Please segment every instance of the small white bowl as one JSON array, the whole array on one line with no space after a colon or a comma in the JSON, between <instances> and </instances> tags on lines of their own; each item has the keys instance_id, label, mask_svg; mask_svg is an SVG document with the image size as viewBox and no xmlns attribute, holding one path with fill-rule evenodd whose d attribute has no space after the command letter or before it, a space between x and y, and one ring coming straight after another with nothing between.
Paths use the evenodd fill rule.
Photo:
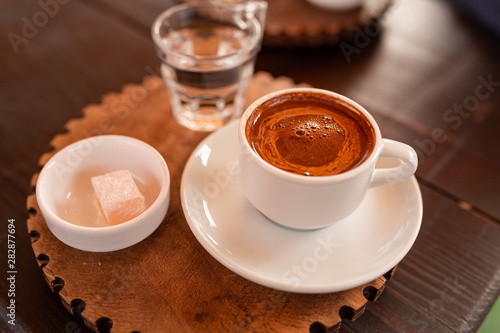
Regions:
<instances>
[{"instance_id":1,"label":"small white bowl","mask_svg":"<svg viewBox=\"0 0 500 333\"><path fill-rule=\"evenodd\" d=\"M36 198L41 211L50 230L59 240L72 247L82 250L96 252L114 251L134 245L149 236L162 222L168 209L170 196L170 176L166 162L159 152L146 143L131 137L115 135L105 135L87 138L69 145L58 152L43 167L36 184ZM117 225L107 225L91 183L91 177L123 169L130 171L139 189L145 198L147 209L137 217Z\"/></svg>"}]
</instances>

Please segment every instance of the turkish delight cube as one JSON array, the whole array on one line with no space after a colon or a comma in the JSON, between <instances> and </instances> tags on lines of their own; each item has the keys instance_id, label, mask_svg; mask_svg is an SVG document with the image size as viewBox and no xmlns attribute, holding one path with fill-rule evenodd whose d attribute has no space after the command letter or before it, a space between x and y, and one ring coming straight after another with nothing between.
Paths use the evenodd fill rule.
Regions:
<instances>
[{"instance_id":1,"label":"turkish delight cube","mask_svg":"<svg viewBox=\"0 0 500 333\"><path fill-rule=\"evenodd\" d=\"M145 199L135 183L129 170L120 170L90 178L101 208L108 223L114 225L125 222L137 216L146 210Z\"/></svg>"}]
</instances>

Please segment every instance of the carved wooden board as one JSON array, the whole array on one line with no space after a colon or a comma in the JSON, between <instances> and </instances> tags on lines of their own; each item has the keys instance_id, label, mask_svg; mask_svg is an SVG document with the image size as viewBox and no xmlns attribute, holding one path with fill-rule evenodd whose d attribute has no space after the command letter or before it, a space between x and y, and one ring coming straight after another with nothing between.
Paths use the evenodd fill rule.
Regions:
<instances>
[{"instance_id":1,"label":"carved wooden board","mask_svg":"<svg viewBox=\"0 0 500 333\"><path fill-rule=\"evenodd\" d=\"M267 0L268 8L264 39L263 44L271 46L309 46L332 45L346 39L351 38L357 33L379 34L381 27L376 22L388 9L392 2L391 0L365 0L359 8L347 11L326 10L316 7L304 0ZM365 28L371 23L375 23L371 27Z\"/></svg>"},{"instance_id":2,"label":"carved wooden board","mask_svg":"<svg viewBox=\"0 0 500 333\"><path fill-rule=\"evenodd\" d=\"M165 220L153 234L140 243L123 250L105 253L93 253L77 250L64 244L51 234L39 210L34 193L26 199L30 216L27 222L34 252L48 284L60 297L64 306L71 312L82 316L85 324L97 332L238 332L313 332L335 331L339 329L342 317L354 320L362 314L368 301L377 299L393 271L370 283L344 292L317 295L282 292L255 284L231 272L209 255L197 241L189 229L180 204L180 180L184 166L193 149L207 134L186 129L174 122L169 107L168 92L160 77L146 77L143 83L126 85L121 93L111 93L105 96L100 105L90 105L83 109L83 118L70 120L66 125L67 132L54 137L51 144L55 150L43 155L38 162L42 166L59 150L71 143L89 136L105 134L120 134L135 137L152 145L163 155L169 167L172 179L170 207ZM246 100L247 105L264 94L296 85L289 78L273 78L270 74L261 72L255 75L247 89ZM33 175L32 186L36 185L37 175Z\"/></svg>"}]
</instances>

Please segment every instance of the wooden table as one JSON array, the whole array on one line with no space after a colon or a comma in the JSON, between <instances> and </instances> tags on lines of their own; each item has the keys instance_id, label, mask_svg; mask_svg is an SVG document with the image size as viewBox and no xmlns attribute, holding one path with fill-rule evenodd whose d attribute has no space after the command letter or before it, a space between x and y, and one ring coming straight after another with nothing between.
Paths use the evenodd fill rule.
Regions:
<instances>
[{"instance_id":1,"label":"wooden table","mask_svg":"<svg viewBox=\"0 0 500 333\"><path fill-rule=\"evenodd\" d=\"M498 37L457 11L448 2L435 0L403 0L387 12L381 24L357 30L350 40L336 46L307 48L265 46L258 57L256 69L344 94L363 105L375 116L385 137L409 143L418 151L420 161L417 177L423 194L424 218L419 237L378 300L368 305L364 314L354 322L344 321L341 330L345 332L473 332L478 328L500 291L500 152L498 129L500 125L500 46ZM44 0L4 2L0 16L0 104L1 120L0 131L1 245L0 266L3 273L1 280L0 332L89 332L78 317L70 314L62 305L59 297L48 288L32 250L26 226L26 198L31 192L30 179L39 169L37 162L42 154L50 150L49 142L55 135L64 131L63 125L70 119L81 116L81 109L91 103L99 103L101 96L109 92L118 92L125 83L140 83L143 77L157 72L157 62L149 32L151 22L160 11L173 3L167 1L149 0L145 2L109 0L74 1ZM15 296L9 296L7 241L9 219L15 226L16 265ZM9 325L5 310L11 299L15 299L16 326Z\"/></svg>"}]
</instances>

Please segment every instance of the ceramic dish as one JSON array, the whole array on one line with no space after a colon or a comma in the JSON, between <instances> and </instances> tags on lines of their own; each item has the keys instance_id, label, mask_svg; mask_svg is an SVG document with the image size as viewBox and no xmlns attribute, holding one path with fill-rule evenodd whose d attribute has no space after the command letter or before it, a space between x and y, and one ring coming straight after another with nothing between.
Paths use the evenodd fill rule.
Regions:
<instances>
[{"instance_id":1,"label":"ceramic dish","mask_svg":"<svg viewBox=\"0 0 500 333\"><path fill-rule=\"evenodd\" d=\"M119 250L138 243L149 235L159 226L166 214L169 205L170 189L170 179L168 167L159 152L149 145L139 140L130 137L115 135L106 135L88 138L74 143L57 152L45 165L38 178L36 188L36 196L39 207L51 232L60 240L68 245L81 250L101 252ZM92 177L123 169L129 170L135 182L145 199L147 209L135 218L117 225L107 225L91 183Z\"/></svg>"},{"instance_id":2,"label":"ceramic dish","mask_svg":"<svg viewBox=\"0 0 500 333\"><path fill-rule=\"evenodd\" d=\"M422 201L419 186L414 177L400 183L370 189L360 207L350 216L328 227L312 231L301 231L285 228L267 219L248 202L241 190L238 179L237 148L237 120L208 136L193 152L186 165L181 182L181 200L185 216L192 231L203 247L223 265L246 279L262 285L280 290L303 293L322 293L346 290L372 281L386 273L399 263L411 248L419 232L422 218ZM383 159L377 166L392 166L396 161Z\"/></svg>"}]
</instances>

